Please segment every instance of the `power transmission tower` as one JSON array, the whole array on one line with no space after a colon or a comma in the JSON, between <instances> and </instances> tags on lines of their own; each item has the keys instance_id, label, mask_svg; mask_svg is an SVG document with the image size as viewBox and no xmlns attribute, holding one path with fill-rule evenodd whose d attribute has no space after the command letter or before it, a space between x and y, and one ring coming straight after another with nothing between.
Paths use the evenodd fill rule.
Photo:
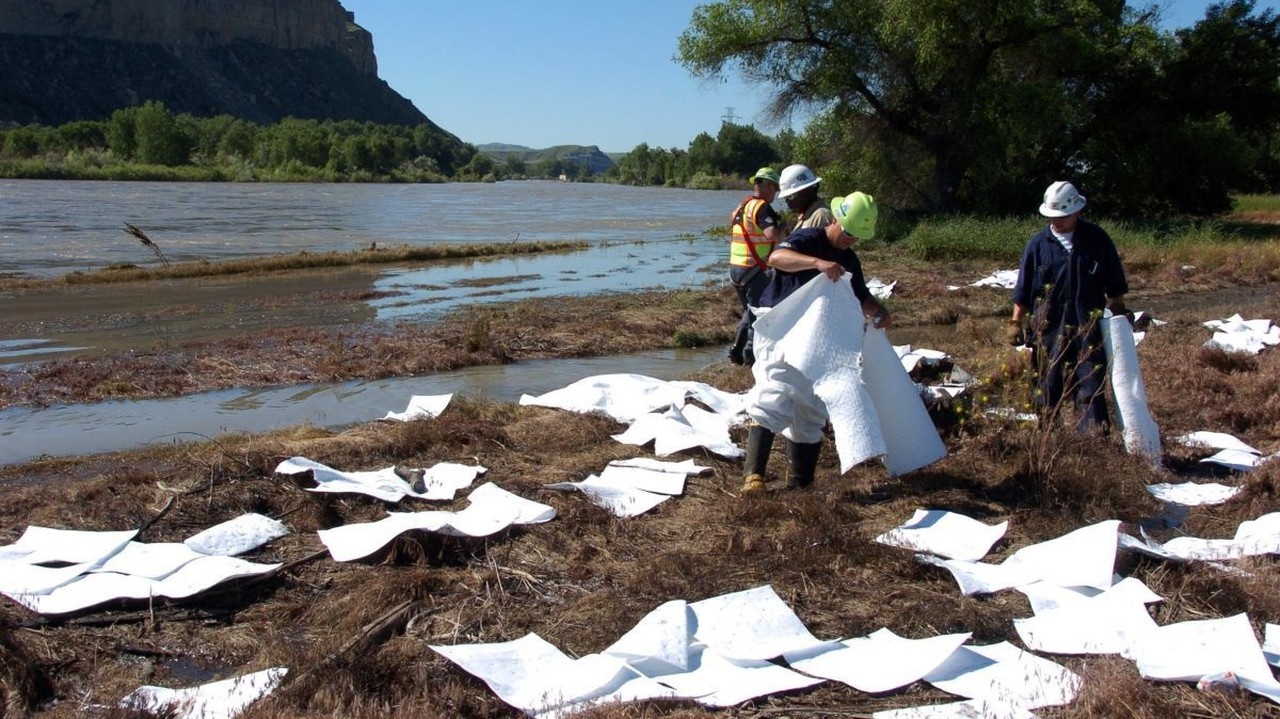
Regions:
<instances>
[{"instance_id":1,"label":"power transmission tower","mask_svg":"<svg viewBox=\"0 0 1280 719\"><path fill-rule=\"evenodd\" d=\"M736 117L734 114L734 107L726 107L726 111L722 118L722 122L729 124L736 124Z\"/></svg>"}]
</instances>

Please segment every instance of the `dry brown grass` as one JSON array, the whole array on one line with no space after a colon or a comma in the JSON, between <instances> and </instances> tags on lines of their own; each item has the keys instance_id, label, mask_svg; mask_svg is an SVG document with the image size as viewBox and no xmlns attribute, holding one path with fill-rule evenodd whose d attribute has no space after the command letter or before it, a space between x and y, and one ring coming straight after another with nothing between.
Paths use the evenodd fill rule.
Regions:
<instances>
[{"instance_id":1,"label":"dry brown grass","mask_svg":"<svg viewBox=\"0 0 1280 719\"><path fill-rule=\"evenodd\" d=\"M977 643L1018 640L1011 621L1031 612L1021 593L963 597L948 574L871 540L922 507L952 510L1011 527L987 560L998 562L1021 547L1109 517L1132 524L1161 512L1143 485L1192 477L1245 484L1231 503L1192 509L1183 528L1158 535L1229 536L1238 522L1274 510L1280 490L1280 462L1242 479L1195 461L1203 454L1175 444L1171 438L1200 428L1232 432L1266 452L1280 451L1280 350L1241 360L1199 348L1210 334L1198 322L1235 313L1280 319L1274 284L1198 293L1158 290L1164 264L1143 275L1130 305L1169 321L1138 348L1150 404L1165 439L1163 470L1125 455L1116 438L1084 440L1065 430L991 418L982 410L1026 403L1026 361L997 343L1007 293L973 289L947 292L944 268L910 267L892 303L898 323L891 337L946 351L983 382L969 400L932 408L950 449L946 459L906 477L888 478L878 466L862 466L838 478L835 452L825 446L814 491L739 499L740 465L698 452L685 453L712 471L689 480L685 494L634 520L618 520L577 494L542 489L549 482L576 480L636 451L609 438L622 427L606 418L457 397L440 419L323 429L307 426L265 436L228 436L207 443L0 467L0 544L14 541L27 524L104 530L148 525L146 541L175 541L248 510L282 518L295 532L252 554L254 561L300 562L321 549L315 530L382 517L389 507L369 498L304 492L306 479L272 475L277 462L298 454L347 470L447 461L477 462L489 468L485 479L556 508L556 520L481 540L406 534L366 561L339 564L325 557L297 564L267 581L237 584L194 601L108 607L64 620L41 620L7 601L0 605L0 689L12 715L81 716L91 704L110 704L143 682L177 686L276 665L290 666L292 679L246 717L517 717L480 682L429 649L430 644L505 641L534 631L573 656L600 651L657 605L679 597L690 601L770 583L818 637L862 636L883 627L913 638L968 631ZM125 396L192 391L202 383L256 381L287 364L309 379L349 377L375 366L411 373L503 358L607 353L668 344L679 327L729 332L736 318L728 290L600 297L576 301L572 312L553 300L469 310L431 328L398 327L377 333L285 331L209 347L175 348L150 364L137 357L51 365L28 393L49 402L58 383L73 385L78 399L117 385ZM1251 695L1206 694L1187 684L1143 681L1129 661L1111 657L1055 657L1084 677L1084 692L1071 706L1039 712L1045 717L1268 717L1275 705ZM1141 579L1166 600L1151 608L1159 624L1247 612L1258 623L1280 617L1280 588L1274 556L1238 562L1249 574L1228 574L1200 564L1177 565L1121 554L1118 570ZM602 708L585 717L759 717L864 716L883 709L955 700L923 684L875 697L831 683L714 712L685 701ZM719 362L693 377L734 392L751 385L748 371ZM386 636L369 637L367 626L401 605L407 620ZM779 442L770 470L781 473L786 462Z\"/></svg>"}]
</instances>

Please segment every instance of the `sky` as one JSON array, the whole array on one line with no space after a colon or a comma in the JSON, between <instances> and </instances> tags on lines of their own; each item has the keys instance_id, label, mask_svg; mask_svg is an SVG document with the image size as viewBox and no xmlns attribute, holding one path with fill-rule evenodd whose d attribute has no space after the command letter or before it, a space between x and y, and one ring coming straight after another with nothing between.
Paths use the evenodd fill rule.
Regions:
<instances>
[{"instance_id":1,"label":"sky","mask_svg":"<svg viewBox=\"0 0 1280 719\"><path fill-rule=\"evenodd\" d=\"M557 145L595 145L605 152L628 152L643 142L654 148L686 148L701 131L715 136L724 120L755 126L771 136L788 126L770 124L765 114L769 91L732 76L715 83L696 78L674 60L679 35L688 27L694 8L707 0L473 0L464 3L433 0L339 0L360 25L372 33L380 77L438 125L470 144L505 143L540 149ZM1210 0L1153 0L1163 11L1165 28L1188 27L1203 17ZM1257 9L1276 9L1278 1L1257 0ZM802 131L804 117L795 117L789 125Z\"/></svg>"}]
</instances>

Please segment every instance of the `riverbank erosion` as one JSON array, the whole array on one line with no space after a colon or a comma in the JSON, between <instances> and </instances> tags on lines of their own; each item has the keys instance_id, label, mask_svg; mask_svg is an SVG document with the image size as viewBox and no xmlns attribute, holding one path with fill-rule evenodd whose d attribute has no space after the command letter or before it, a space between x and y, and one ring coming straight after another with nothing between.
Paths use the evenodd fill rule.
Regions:
<instances>
[{"instance_id":1,"label":"riverbank erosion","mask_svg":"<svg viewBox=\"0 0 1280 719\"><path fill-rule=\"evenodd\" d=\"M1134 268L1130 306L1161 319L1138 347L1150 408L1165 438L1160 467L1126 453L1117 436L1081 438L1058 427L1006 420L989 410L1020 408L1028 397L1025 362L998 339L1008 308L1008 291L969 285L993 269L975 264L928 265L872 250L862 256L868 272L894 282L892 341L945 351L978 382L964 401L932 409L949 456L917 473L892 478L874 461L841 476L828 438L813 489L739 498L740 463L695 448L661 459L692 460L710 471L689 478L682 493L637 518L617 518L579 494L549 490L546 484L586 479L614 460L654 454L611 438L626 426L602 415L457 397L439 417L323 429L307 425L263 436L229 435L204 442L0 467L0 544L15 542L27 525L102 530L142 529L141 542L178 542L207 527L252 511L280 520L290 533L244 556L283 566L266 576L186 599L116 602L64 616L45 617L0 600L0 691L12 715L77 716L113 705L138 685L188 686L272 667L289 667L286 682L245 717L512 717L520 714L431 646L513 641L533 632L573 657L603 651L656 607L673 600L697 601L768 584L821 640L865 636L883 628L913 639L970 632L972 644L1022 643L1013 621L1033 613L1020 592L962 595L949 573L873 540L923 508L944 509L1010 528L983 561L999 563L1021 548L1112 518L1130 535L1228 537L1239 523L1274 511L1280 492L1280 462L1246 474L1219 470L1173 438L1196 430L1226 431L1267 453L1280 451L1280 350L1244 356L1205 347L1205 321L1235 314L1280 320L1280 288L1274 279L1156 264ZM350 379L362 372L428 372L452 362L505 362L537 357L607 354L694 341L725 342L737 318L734 295L725 287L476 304L427 322L380 322L363 314L364 279L291 275L296 291L265 300L260 291L286 277L256 278L220 306L197 299L203 280L167 289L136 285L114 305L89 293L43 319L88 333L117 317L129 343L5 370L7 404L40 404L176 394L248 382L289 383L296 377ZM275 474L279 462L299 455L348 472L452 462L486 467L482 480L555 509L555 519L475 539L416 530L358 561L334 561L316 532L384 518L389 511L462 510L468 501L379 501L366 496L308 492L310 476ZM1271 555L1232 561L1237 573L1121 552L1114 571L1141 580L1163 600L1148 609L1158 625L1247 613L1257 631L1280 614L1279 573ZM1142 680L1132 662L1115 655L1051 656L1082 678L1080 694L1055 717L1270 716L1275 704L1247 693L1198 691L1193 684ZM687 700L588 710L583 718L856 715L957 699L925 683L873 695L830 681L714 711ZM1168 514L1144 487L1191 478L1241 488L1227 503L1188 508L1176 528L1151 520ZM748 370L720 361L689 377L732 392L751 385ZM4 314L5 331L29 337L38 317ZM786 457L780 441L770 464L771 488L785 480ZM176 313L191 320L148 339ZM255 328L215 318L259 316Z\"/></svg>"}]
</instances>

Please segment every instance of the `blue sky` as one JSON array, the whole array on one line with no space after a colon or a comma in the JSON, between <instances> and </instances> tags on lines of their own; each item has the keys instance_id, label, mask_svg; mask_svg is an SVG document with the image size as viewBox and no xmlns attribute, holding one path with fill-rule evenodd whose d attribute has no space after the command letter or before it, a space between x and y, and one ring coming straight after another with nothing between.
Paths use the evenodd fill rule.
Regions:
<instances>
[{"instance_id":1,"label":"blue sky","mask_svg":"<svg viewBox=\"0 0 1280 719\"><path fill-rule=\"evenodd\" d=\"M736 76L715 84L694 78L674 60L678 40L700 0L476 0L444 3L433 0L340 0L345 8L355 13L356 22L372 33L381 78L444 129L473 144L501 142L540 148L563 144L597 145L606 152L627 152L643 141L653 147L684 149L700 131L715 135L728 112L739 124L751 124L771 135L784 128L766 123L767 90L746 85ZM1155 0L1164 11L1166 27L1185 27L1202 18L1209 0ZM1276 8L1277 2L1258 1L1257 8ZM802 130L803 118L794 119L795 129Z\"/></svg>"}]
</instances>

